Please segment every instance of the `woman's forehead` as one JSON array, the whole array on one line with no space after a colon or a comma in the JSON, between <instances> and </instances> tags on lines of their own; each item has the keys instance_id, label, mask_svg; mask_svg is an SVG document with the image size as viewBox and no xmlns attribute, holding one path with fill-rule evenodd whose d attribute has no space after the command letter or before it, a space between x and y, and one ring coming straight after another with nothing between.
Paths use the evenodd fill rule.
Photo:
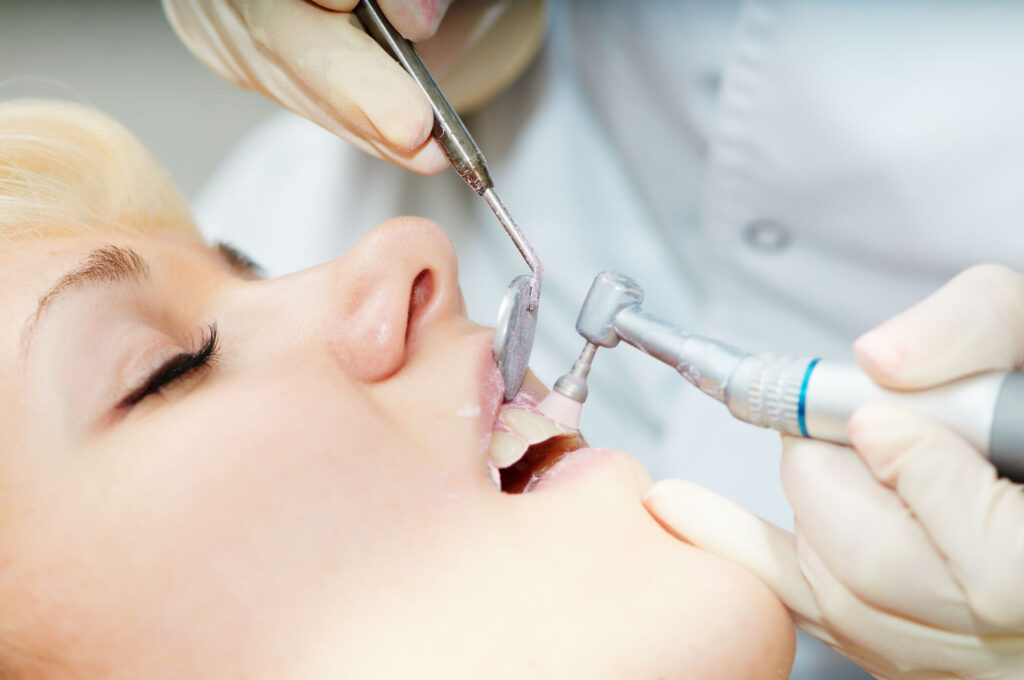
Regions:
<instances>
[{"instance_id":1,"label":"woman's forehead","mask_svg":"<svg viewBox=\"0 0 1024 680\"><path fill-rule=\"evenodd\" d=\"M162 231L141 234L93 233L45 237L8 242L0 247L0 309L5 320L0 328L0 345L8 357L12 350L17 352L26 328L32 320L62 288L70 287L90 277L97 278L97 271L108 279L129 278L148 272L151 263L165 261L177 265L192 261L211 261L217 253L194 235L177 231Z\"/></svg>"},{"instance_id":2,"label":"woman's forehead","mask_svg":"<svg viewBox=\"0 0 1024 680\"><path fill-rule=\"evenodd\" d=\"M155 232L123 234L114 232L66 234L24 239L0 245L0 275L3 281L0 296L7 297L8 293L30 292L54 283L63 275L87 261L91 255L106 250L115 249L136 254L145 259L211 258L216 252L195 235L185 232L168 230Z\"/></svg>"}]
</instances>

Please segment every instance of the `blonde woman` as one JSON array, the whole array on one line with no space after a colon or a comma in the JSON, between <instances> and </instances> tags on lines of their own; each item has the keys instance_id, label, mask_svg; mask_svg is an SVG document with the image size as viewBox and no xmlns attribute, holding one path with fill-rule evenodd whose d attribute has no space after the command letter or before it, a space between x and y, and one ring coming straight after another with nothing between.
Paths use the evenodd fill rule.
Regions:
<instances>
[{"instance_id":1,"label":"blonde woman","mask_svg":"<svg viewBox=\"0 0 1024 680\"><path fill-rule=\"evenodd\" d=\"M238 252L204 243L174 189L130 135L107 118L82 106L50 102L13 102L0 105L0 515L0 678L777 678L787 676L794 647L791 619L769 590L743 570L677 541L655 523L639 501L650 480L633 458L599 448L570 451L524 495L498 489L486 451L502 409L526 411L544 390L533 380L512 406L502 406L487 330L463 317L454 251L438 226L415 217L386 221L335 262L280 279L264 280Z\"/></svg>"}]
</instances>

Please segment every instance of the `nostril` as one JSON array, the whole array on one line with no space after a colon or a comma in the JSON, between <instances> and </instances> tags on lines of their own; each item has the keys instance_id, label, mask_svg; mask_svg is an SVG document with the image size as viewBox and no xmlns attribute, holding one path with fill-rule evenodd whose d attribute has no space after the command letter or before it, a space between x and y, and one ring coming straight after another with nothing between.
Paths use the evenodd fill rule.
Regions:
<instances>
[{"instance_id":1,"label":"nostril","mask_svg":"<svg viewBox=\"0 0 1024 680\"><path fill-rule=\"evenodd\" d=\"M433 273L428 269L424 269L418 273L413 282L411 287L406 328L406 341L408 342L411 330L417 322L418 318L427 307L433 295L434 288Z\"/></svg>"}]
</instances>

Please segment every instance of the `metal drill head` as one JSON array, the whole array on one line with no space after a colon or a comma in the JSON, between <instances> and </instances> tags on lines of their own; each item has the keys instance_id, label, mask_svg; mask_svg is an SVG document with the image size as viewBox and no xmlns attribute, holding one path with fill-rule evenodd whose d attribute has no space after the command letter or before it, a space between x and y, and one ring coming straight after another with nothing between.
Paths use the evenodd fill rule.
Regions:
<instances>
[{"instance_id":1,"label":"metal drill head","mask_svg":"<svg viewBox=\"0 0 1024 680\"><path fill-rule=\"evenodd\" d=\"M595 279L580 310L575 329L589 342L599 346L610 347L617 345L620 339L614 328L615 316L624 309L641 304L644 298L643 291L637 283L627 276L616 272L607 271L599 274Z\"/></svg>"},{"instance_id":2,"label":"metal drill head","mask_svg":"<svg viewBox=\"0 0 1024 680\"><path fill-rule=\"evenodd\" d=\"M527 372L529 359L533 344L537 320L537 301L533 299L535 287L533 277L521 275L512 280L502 300L495 329L492 350L504 383L504 401L510 401L519 390Z\"/></svg>"}]
</instances>

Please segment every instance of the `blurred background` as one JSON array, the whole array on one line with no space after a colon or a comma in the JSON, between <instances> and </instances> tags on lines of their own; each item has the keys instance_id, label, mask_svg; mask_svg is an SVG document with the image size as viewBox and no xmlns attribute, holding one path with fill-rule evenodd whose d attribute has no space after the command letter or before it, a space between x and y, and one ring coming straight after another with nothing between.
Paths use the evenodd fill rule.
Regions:
<instances>
[{"instance_id":1,"label":"blurred background","mask_svg":"<svg viewBox=\"0 0 1024 680\"><path fill-rule=\"evenodd\" d=\"M192 56L178 39L163 14L159 0L0 0L0 98L39 97L66 99L97 107L129 128L169 172L184 195L190 200L236 141L254 125L278 109L261 95L241 90L214 75Z\"/></svg>"}]
</instances>

